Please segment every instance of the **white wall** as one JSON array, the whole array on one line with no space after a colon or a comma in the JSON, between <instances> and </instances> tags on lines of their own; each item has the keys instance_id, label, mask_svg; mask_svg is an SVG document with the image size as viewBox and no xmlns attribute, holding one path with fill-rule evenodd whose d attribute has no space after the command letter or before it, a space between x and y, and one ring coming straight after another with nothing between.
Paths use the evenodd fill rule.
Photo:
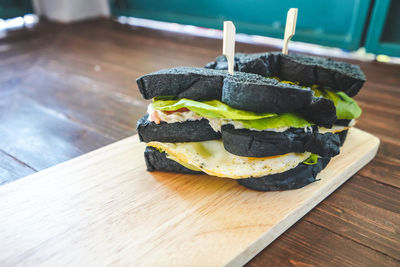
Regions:
<instances>
[{"instance_id":1,"label":"white wall","mask_svg":"<svg viewBox=\"0 0 400 267\"><path fill-rule=\"evenodd\" d=\"M46 17L50 20L66 23L82 20L95 17L106 17L110 16L110 12L108 2L108 0L32 0L35 12L37 15Z\"/></svg>"}]
</instances>

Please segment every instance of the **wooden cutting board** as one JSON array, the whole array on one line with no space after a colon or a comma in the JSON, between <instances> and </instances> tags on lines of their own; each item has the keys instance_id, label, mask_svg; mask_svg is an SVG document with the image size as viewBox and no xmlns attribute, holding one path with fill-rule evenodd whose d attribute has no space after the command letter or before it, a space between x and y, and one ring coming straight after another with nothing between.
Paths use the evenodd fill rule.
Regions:
<instances>
[{"instance_id":1,"label":"wooden cutting board","mask_svg":"<svg viewBox=\"0 0 400 267\"><path fill-rule=\"evenodd\" d=\"M235 181L202 175L187 175L157 172L153 173L146 172L143 156L144 144L139 143L136 135L56 166L29 176L0 188L0 266L24 265L69 266L135 266L139 265L148 266L240 266L248 261L298 220L374 157L379 145L379 139L359 129L351 129L340 155L334 158L319 176L321 180L301 189L281 192L256 192L238 185Z\"/></svg>"}]
</instances>

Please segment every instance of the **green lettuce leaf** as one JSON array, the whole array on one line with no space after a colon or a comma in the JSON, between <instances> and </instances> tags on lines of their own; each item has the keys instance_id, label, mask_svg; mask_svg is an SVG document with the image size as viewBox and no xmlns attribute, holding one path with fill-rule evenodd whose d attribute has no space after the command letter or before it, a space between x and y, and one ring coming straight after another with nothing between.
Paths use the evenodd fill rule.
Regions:
<instances>
[{"instance_id":1,"label":"green lettuce leaf","mask_svg":"<svg viewBox=\"0 0 400 267\"><path fill-rule=\"evenodd\" d=\"M286 127L303 128L307 126L311 126L311 124L300 116L294 113L286 113L272 117L254 120L236 120L242 123L245 128L250 129L250 128L255 129L262 130L274 128Z\"/></svg>"},{"instance_id":2,"label":"green lettuce leaf","mask_svg":"<svg viewBox=\"0 0 400 267\"><path fill-rule=\"evenodd\" d=\"M231 107L217 100L205 101L196 101L189 99L182 98L178 100L155 100L152 104L153 108L157 110L168 111L172 111L177 110L181 108L186 108L194 112L199 116L210 118L222 118L240 120L252 120L265 118L277 116L277 114L271 113L256 113L248 111L239 110Z\"/></svg>"},{"instance_id":3,"label":"green lettuce leaf","mask_svg":"<svg viewBox=\"0 0 400 267\"><path fill-rule=\"evenodd\" d=\"M181 108L186 108L196 113L198 116L208 118L217 118L228 119L240 122L246 128L252 128L262 130L271 128L288 127L302 128L311 125L310 123L295 113L276 114L274 113L256 113L233 108L217 100L207 101L196 101L188 99L172 100L160 100L156 99L152 104L153 109L164 111L170 111L177 110Z\"/></svg>"},{"instance_id":4,"label":"green lettuce leaf","mask_svg":"<svg viewBox=\"0 0 400 267\"><path fill-rule=\"evenodd\" d=\"M345 93L343 92L337 92L327 89L320 88L315 85L311 87L314 92L314 95L318 97L321 96L325 98L329 99L333 101L336 108L336 114L338 119L345 119L349 120L357 118L361 115L361 109L358 105L355 100L354 100Z\"/></svg>"},{"instance_id":5,"label":"green lettuce leaf","mask_svg":"<svg viewBox=\"0 0 400 267\"><path fill-rule=\"evenodd\" d=\"M325 98L329 99L333 101L336 108L336 114L338 119L345 119L349 120L354 119L360 117L362 111L361 110L356 101L343 92L331 90L327 88L320 88L317 84L310 87L314 91L314 95L317 97L321 96ZM271 77L281 82L300 86L299 82L283 81L276 77ZM304 87L306 86L301 86Z\"/></svg>"},{"instance_id":6,"label":"green lettuce leaf","mask_svg":"<svg viewBox=\"0 0 400 267\"><path fill-rule=\"evenodd\" d=\"M311 154L306 160L301 163L303 163L307 165L313 165L317 163L318 161L318 155L314 154Z\"/></svg>"}]
</instances>

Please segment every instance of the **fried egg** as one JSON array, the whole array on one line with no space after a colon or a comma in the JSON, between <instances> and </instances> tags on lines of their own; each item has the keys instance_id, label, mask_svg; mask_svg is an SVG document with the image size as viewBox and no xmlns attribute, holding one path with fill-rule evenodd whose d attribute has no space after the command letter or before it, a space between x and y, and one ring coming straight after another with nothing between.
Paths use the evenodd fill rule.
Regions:
<instances>
[{"instance_id":1,"label":"fried egg","mask_svg":"<svg viewBox=\"0 0 400 267\"><path fill-rule=\"evenodd\" d=\"M174 143L150 142L146 145L165 151L167 153L167 157L193 170L200 170L210 175L236 179L254 177L259 177L284 172L295 167L308 158L311 154L310 152L300 153L290 153L282 155L266 157L243 157L232 154L226 151L221 140L212 140L210 141L196 142Z\"/></svg>"}]
</instances>

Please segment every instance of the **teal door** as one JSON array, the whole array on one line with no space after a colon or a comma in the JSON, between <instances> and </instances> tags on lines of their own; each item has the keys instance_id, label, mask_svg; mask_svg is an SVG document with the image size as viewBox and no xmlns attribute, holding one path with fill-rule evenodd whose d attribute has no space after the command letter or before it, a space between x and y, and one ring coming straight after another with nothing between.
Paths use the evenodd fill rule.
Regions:
<instances>
[{"instance_id":1,"label":"teal door","mask_svg":"<svg viewBox=\"0 0 400 267\"><path fill-rule=\"evenodd\" d=\"M325 0L321 1L309 0L282 0L278 1L268 0L199 0L195 1L183 0L110 0L112 13L116 16L130 16L213 28L221 29L224 20L232 20L235 24L237 32L267 36L279 38L283 38L286 14L290 7L299 7L296 34L292 40L302 41L352 50L361 47L361 40L366 22L371 0Z\"/></svg>"},{"instance_id":2,"label":"teal door","mask_svg":"<svg viewBox=\"0 0 400 267\"><path fill-rule=\"evenodd\" d=\"M0 19L4 19L22 16L29 13L33 13L33 9L32 7L31 0L0 0Z\"/></svg>"},{"instance_id":3,"label":"teal door","mask_svg":"<svg viewBox=\"0 0 400 267\"><path fill-rule=\"evenodd\" d=\"M377 54L383 54L391 56L400 56L400 0L376 0L374 6L368 31L365 46L367 51Z\"/></svg>"}]
</instances>

